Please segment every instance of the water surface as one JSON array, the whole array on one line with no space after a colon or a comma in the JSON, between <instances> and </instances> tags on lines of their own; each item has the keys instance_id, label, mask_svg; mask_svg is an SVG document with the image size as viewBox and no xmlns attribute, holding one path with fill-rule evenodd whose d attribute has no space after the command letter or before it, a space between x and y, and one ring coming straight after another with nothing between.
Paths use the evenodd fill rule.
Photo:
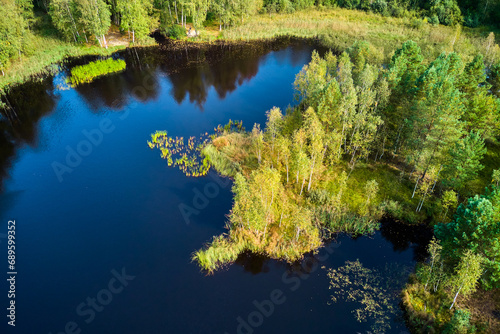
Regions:
<instances>
[{"instance_id":1,"label":"water surface","mask_svg":"<svg viewBox=\"0 0 500 334\"><path fill-rule=\"evenodd\" d=\"M242 120L248 130L255 123L265 124L265 111L275 106L285 109L293 101L293 78L310 59L314 44L299 41L287 41L253 46L217 46L206 50L154 48L124 51L116 56L126 58L128 70L73 89L63 89L64 74L29 84L8 97L17 112L13 125L3 116L0 123L0 168L2 180L0 203L0 255L5 258L7 221L15 218L17 225L17 329L7 328L10 333L69 333L76 329L86 333L366 333L373 322L358 323L353 316L354 303L339 302L331 305L327 270L358 259L367 267L383 269L390 263L409 269L423 253L428 236L387 221L375 236L353 239L341 235L318 255L309 254L303 262L293 266L246 253L233 265L208 277L190 260L191 254L214 236L224 232L225 217L232 205L229 182L212 173L204 178L186 178L180 171L167 167L157 150L150 150L145 142L155 130L166 130L170 135L187 137L204 133L230 120ZM272 295L280 297L269 317L255 314L263 300L270 300ZM391 334L405 331L404 324L397 314L391 317ZM198 213L187 217L178 209L183 205L199 207ZM196 194L207 192L210 198L200 201ZM88 58L75 60L74 64L86 62ZM124 271L128 277L116 280ZM2 292L8 287L2 278ZM7 327L4 314L1 326ZM2 305L8 305L3 293Z\"/></svg>"}]
</instances>

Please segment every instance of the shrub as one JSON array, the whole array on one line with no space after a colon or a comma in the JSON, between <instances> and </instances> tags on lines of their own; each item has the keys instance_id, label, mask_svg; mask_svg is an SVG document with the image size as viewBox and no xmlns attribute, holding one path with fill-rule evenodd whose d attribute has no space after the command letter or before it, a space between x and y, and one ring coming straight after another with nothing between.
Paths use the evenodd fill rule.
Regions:
<instances>
[{"instance_id":1,"label":"shrub","mask_svg":"<svg viewBox=\"0 0 500 334\"><path fill-rule=\"evenodd\" d=\"M475 326L470 324L470 312L466 310L455 310L454 314L448 323L445 327L443 334L467 334L476 332Z\"/></svg>"},{"instance_id":2,"label":"shrub","mask_svg":"<svg viewBox=\"0 0 500 334\"><path fill-rule=\"evenodd\" d=\"M165 31L165 35L168 37L179 40L187 36L186 31L187 30L183 27L178 25L173 25L171 26L166 28Z\"/></svg>"},{"instance_id":3,"label":"shrub","mask_svg":"<svg viewBox=\"0 0 500 334\"><path fill-rule=\"evenodd\" d=\"M427 18L427 20L431 25L435 25L434 26L439 24L440 23L439 20L438 16L435 14Z\"/></svg>"},{"instance_id":4,"label":"shrub","mask_svg":"<svg viewBox=\"0 0 500 334\"><path fill-rule=\"evenodd\" d=\"M404 214L404 210L403 209L398 201L389 200L389 201L383 203L382 206L385 212L392 217L398 219L402 219Z\"/></svg>"},{"instance_id":5,"label":"shrub","mask_svg":"<svg viewBox=\"0 0 500 334\"><path fill-rule=\"evenodd\" d=\"M424 20L422 20L418 18L415 18L411 21L410 26L413 28L419 30L423 27L425 23Z\"/></svg>"},{"instance_id":6,"label":"shrub","mask_svg":"<svg viewBox=\"0 0 500 334\"><path fill-rule=\"evenodd\" d=\"M456 0L442 0L444 1L433 0L431 3L430 13L437 16L439 20L439 23L450 26L453 25L462 23L462 17L461 12Z\"/></svg>"},{"instance_id":7,"label":"shrub","mask_svg":"<svg viewBox=\"0 0 500 334\"><path fill-rule=\"evenodd\" d=\"M340 6L349 9L354 9L358 8L360 4L360 0L340 0L339 3Z\"/></svg>"},{"instance_id":8,"label":"shrub","mask_svg":"<svg viewBox=\"0 0 500 334\"><path fill-rule=\"evenodd\" d=\"M383 15L386 14L387 10L387 2L384 0L375 0L371 5L373 12L378 13Z\"/></svg>"},{"instance_id":9,"label":"shrub","mask_svg":"<svg viewBox=\"0 0 500 334\"><path fill-rule=\"evenodd\" d=\"M331 194L325 189L313 189L309 194L309 198L312 203L319 205L323 205L327 204L330 200Z\"/></svg>"},{"instance_id":10,"label":"shrub","mask_svg":"<svg viewBox=\"0 0 500 334\"><path fill-rule=\"evenodd\" d=\"M468 27L474 28L479 26L480 24L480 18L479 14L475 11L473 11L467 10L466 14L464 16L464 25Z\"/></svg>"}]
</instances>

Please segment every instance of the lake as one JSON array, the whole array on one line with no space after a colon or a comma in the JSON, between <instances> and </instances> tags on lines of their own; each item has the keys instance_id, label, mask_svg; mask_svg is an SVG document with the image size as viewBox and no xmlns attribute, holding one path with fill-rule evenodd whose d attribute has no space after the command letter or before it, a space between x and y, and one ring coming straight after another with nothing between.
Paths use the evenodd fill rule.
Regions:
<instances>
[{"instance_id":1,"label":"lake","mask_svg":"<svg viewBox=\"0 0 500 334\"><path fill-rule=\"evenodd\" d=\"M358 261L377 274L378 287L396 296L416 261L423 258L430 235L427 230L387 220L382 222L382 229L370 237L335 236L318 254L307 254L302 262L291 265L252 254L242 255L235 264L208 277L190 260L193 252L224 231L226 217L232 205L231 182L216 175L213 171L206 177L188 178L179 170L167 167L158 150L151 150L146 143L155 130L166 130L170 136L198 136L232 120L242 120L245 127L251 129L254 123L265 124L265 112L274 106L284 109L294 100L293 81L316 47L313 42L285 39L261 44L219 45L198 49L191 47L159 47L125 50L114 56L126 59L128 70L73 89L64 85L65 71L40 81L30 82L9 95L9 100L17 114L0 118L0 170L2 181L0 204L0 252L3 264L7 262L7 221L16 220L16 329L11 328L2 313L2 332L31 333L351 333L368 333L378 321L372 317L359 323L353 312L361 303L340 298L333 302L327 270L342 268L349 261ZM384 313L387 317L385 333L407 333L396 299L394 311ZM6 313L8 284L2 279L2 308ZM181 214L181 205L196 207L196 213L188 216ZM84 63L95 58L70 60L67 66ZM1 277L7 276L6 264Z\"/></svg>"}]
</instances>

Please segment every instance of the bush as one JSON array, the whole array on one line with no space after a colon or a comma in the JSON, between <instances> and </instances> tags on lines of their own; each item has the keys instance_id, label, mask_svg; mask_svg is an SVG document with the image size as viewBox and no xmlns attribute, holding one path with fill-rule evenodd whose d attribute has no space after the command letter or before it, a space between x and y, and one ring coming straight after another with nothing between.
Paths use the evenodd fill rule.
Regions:
<instances>
[{"instance_id":1,"label":"bush","mask_svg":"<svg viewBox=\"0 0 500 334\"><path fill-rule=\"evenodd\" d=\"M387 13L387 2L384 0L375 0L371 5L372 11L383 15Z\"/></svg>"},{"instance_id":2,"label":"bush","mask_svg":"<svg viewBox=\"0 0 500 334\"><path fill-rule=\"evenodd\" d=\"M313 189L309 194L309 198L311 202L317 205L323 205L327 204L330 200L331 194L325 189Z\"/></svg>"},{"instance_id":3,"label":"bush","mask_svg":"<svg viewBox=\"0 0 500 334\"><path fill-rule=\"evenodd\" d=\"M187 36L186 30L184 27L177 25L172 25L174 26L167 27L165 30L165 35L168 37L179 40Z\"/></svg>"},{"instance_id":4,"label":"bush","mask_svg":"<svg viewBox=\"0 0 500 334\"><path fill-rule=\"evenodd\" d=\"M405 13L405 9L395 2L391 2L388 7L388 11L392 17L403 17Z\"/></svg>"},{"instance_id":5,"label":"bush","mask_svg":"<svg viewBox=\"0 0 500 334\"><path fill-rule=\"evenodd\" d=\"M430 13L437 16L439 20L439 23L450 26L462 23L462 17L461 12L456 0L444 0L442 1L434 0L430 2L432 5L430 9Z\"/></svg>"},{"instance_id":6,"label":"bush","mask_svg":"<svg viewBox=\"0 0 500 334\"><path fill-rule=\"evenodd\" d=\"M427 20L431 25L435 25L434 26L439 24L440 23L439 20L438 16L434 14L427 18Z\"/></svg>"},{"instance_id":7,"label":"bush","mask_svg":"<svg viewBox=\"0 0 500 334\"><path fill-rule=\"evenodd\" d=\"M467 334L476 332L475 326L470 324L470 312L466 310L455 310L454 314L448 323L445 327L443 334Z\"/></svg>"},{"instance_id":8,"label":"bush","mask_svg":"<svg viewBox=\"0 0 500 334\"><path fill-rule=\"evenodd\" d=\"M340 6L349 9L356 9L358 8L360 4L360 0L340 0L339 3Z\"/></svg>"},{"instance_id":9,"label":"bush","mask_svg":"<svg viewBox=\"0 0 500 334\"><path fill-rule=\"evenodd\" d=\"M425 21L418 18L415 18L411 21L410 26L414 29L420 30L424 25L425 23Z\"/></svg>"},{"instance_id":10,"label":"bush","mask_svg":"<svg viewBox=\"0 0 500 334\"><path fill-rule=\"evenodd\" d=\"M478 27L480 24L480 17L478 13L474 11L470 11L468 10L465 15L464 18L464 26L470 27L473 28Z\"/></svg>"},{"instance_id":11,"label":"bush","mask_svg":"<svg viewBox=\"0 0 500 334\"><path fill-rule=\"evenodd\" d=\"M383 203L382 206L385 212L392 217L396 219L402 219L404 215L404 211L399 202L397 201L390 200L388 201Z\"/></svg>"}]
</instances>

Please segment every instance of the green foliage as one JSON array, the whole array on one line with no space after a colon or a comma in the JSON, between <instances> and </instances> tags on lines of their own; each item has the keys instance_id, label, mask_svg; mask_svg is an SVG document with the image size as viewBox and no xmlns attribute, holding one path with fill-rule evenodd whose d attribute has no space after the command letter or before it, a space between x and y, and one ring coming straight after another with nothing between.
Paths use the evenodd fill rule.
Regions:
<instances>
[{"instance_id":1,"label":"green foliage","mask_svg":"<svg viewBox=\"0 0 500 334\"><path fill-rule=\"evenodd\" d=\"M487 271L484 281L485 285L491 287L498 287L500 280L500 264L497 259L500 255L500 197L496 189L485 196L476 196L468 199L467 203L460 205L453 221L446 224L440 224L435 226L435 235L442 241L443 249L448 258L454 263L460 261L466 252L470 251L485 258L485 264Z\"/></svg>"},{"instance_id":2,"label":"green foliage","mask_svg":"<svg viewBox=\"0 0 500 334\"><path fill-rule=\"evenodd\" d=\"M484 140L480 134L476 132L471 132L465 137L456 142L455 148L451 150L450 155L451 158L449 164L447 165L445 173L448 173L448 178L447 183L452 187L456 189L461 189L467 184L465 183L477 177L478 172L484 168L481 162L486 151Z\"/></svg>"},{"instance_id":3,"label":"green foliage","mask_svg":"<svg viewBox=\"0 0 500 334\"><path fill-rule=\"evenodd\" d=\"M179 40L185 37L186 37L186 30L184 27L177 25L173 25L166 28L165 29L165 35L168 37Z\"/></svg>"},{"instance_id":4,"label":"green foliage","mask_svg":"<svg viewBox=\"0 0 500 334\"><path fill-rule=\"evenodd\" d=\"M492 182L498 189L500 182L500 170L494 170L492 176Z\"/></svg>"},{"instance_id":5,"label":"green foliage","mask_svg":"<svg viewBox=\"0 0 500 334\"><path fill-rule=\"evenodd\" d=\"M229 240L224 236L214 237L209 247L195 252L192 257L192 260L197 262L203 270L212 273L216 270L226 265L235 261L240 253L242 253L245 249L245 245L240 243L236 243Z\"/></svg>"},{"instance_id":6,"label":"green foliage","mask_svg":"<svg viewBox=\"0 0 500 334\"><path fill-rule=\"evenodd\" d=\"M460 24L462 21L461 11L456 1L457 0L431 0L430 3L431 6L430 11L431 17L436 16L441 24L448 25L453 25Z\"/></svg>"},{"instance_id":7,"label":"green foliage","mask_svg":"<svg viewBox=\"0 0 500 334\"><path fill-rule=\"evenodd\" d=\"M76 13L80 24L85 33L88 33L96 38L101 47L108 47L104 35L108 33L109 28L111 24L111 19L110 21L111 14L108 6L104 0L76 0Z\"/></svg>"},{"instance_id":8,"label":"green foliage","mask_svg":"<svg viewBox=\"0 0 500 334\"><path fill-rule=\"evenodd\" d=\"M77 66L71 69L71 73L70 82L74 85L78 85L91 82L97 78L104 75L112 73L116 73L125 70L126 64L124 60L119 59L115 60L111 58L107 58L109 59L91 62L85 65Z\"/></svg>"},{"instance_id":9,"label":"green foliage","mask_svg":"<svg viewBox=\"0 0 500 334\"><path fill-rule=\"evenodd\" d=\"M500 98L500 58L497 62L490 67L488 82L491 84L491 90L492 94L496 95L497 98Z\"/></svg>"},{"instance_id":10,"label":"green foliage","mask_svg":"<svg viewBox=\"0 0 500 334\"><path fill-rule=\"evenodd\" d=\"M0 70L4 73L8 66L12 57L16 56L20 57L22 53L30 53L31 51L30 45L31 39L31 34L28 29L28 23L19 7L17 7L15 2L10 0L2 2L0 9Z\"/></svg>"},{"instance_id":11,"label":"green foliage","mask_svg":"<svg viewBox=\"0 0 500 334\"><path fill-rule=\"evenodd\" d=\"M451 290L456 294L450 307L452 309L459 294L465 296L469 295L475 291L477 287L480 276L481 277L483 270L482 266L484 260L482 256L474 253L472 250L467 250L462 256L458 264L455 269L455 275L449 282Z\"/></svg>"},{"instance_id":12,"label":"green foliage","mask_svg":"<svg viewBox=\"0 0 500 334\"><path fill-rule=\"evenodd\" d=\"M450 321L446 326L442 334L467 334L476 332L475 327L471 325L470 320L471 316L469 311L457 309L454 313Z\"/></svg>"},{"instance_id":13,"label":"green foliage","mask_svg":"<svg viewBox=\"0 0 500 334\"><path fill-rule=\"evenodd\" d=\"M153 6L151 1L130 0L116 0L116 10L120 17L120 26L123 31L132 31L132 42L135 42L135 38L143 39L149 35L151 23L150 15L152 11Z\"/></svg>"},{"instance_id":14,"label":"green foliage","mask_svg":"<svg viewBox=\"0 0 500 334\"><path fill-rule=\"evenodd\" d=\"M238 164L233 162L224 154L220 152L212 145L207 145L202 152L205 156L207 160L220 174L225 176L234 177L240 169Z\"/></svg>"},{"instance_id":15,"label":"green foliage","mask_svg":"<svg viewBox=\"0 0 500 334\"><path fill-rule=\"evenodd\" d=\"M78 20L76 2L71 0L52 0L49 5L49 14L51 18L53 24L63 37L67 40L73 40L77 43L77 38L79 35L81 28L76 24L79 24Z\"/></svg>"}]
</instances>

